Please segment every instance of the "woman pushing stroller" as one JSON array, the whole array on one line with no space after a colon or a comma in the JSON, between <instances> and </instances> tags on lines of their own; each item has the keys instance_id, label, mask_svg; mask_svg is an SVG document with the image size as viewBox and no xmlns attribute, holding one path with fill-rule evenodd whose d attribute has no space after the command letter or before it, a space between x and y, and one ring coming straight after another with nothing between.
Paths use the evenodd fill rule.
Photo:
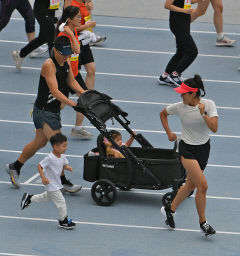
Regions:
<instances>
[{"instance_id":1,"label":"woman pushing stroller","mask_svg":"<svg viewBox=\"0 0 240 256\"><path fill-rule=\"evenodd\" d=\"M183 101L178 103L172 104L165 108L160 114L161 121L170 141L175 141L177 137L175 133L172 132L168 124L168 115L178 115L181 121L182 129L181 140L179 144L179 153L182 165L183 165L187 172L187 178L186 182L179 190L172 203L166 206L161 209L162 214L167 217L165 223L171 228L175 228L174 215L177 208L188 196L196 187L197 189L195 199L196 206L199 217L200 228L206 237L210 236L216 233L216 232L207 222L205 214L206 202L206 195L208 187L206 178L203 173L208 161L210 149L209 131L217 132L218 126L218 116L215 103L211 100L202 98L205 94L204 86L201 77L195 74L194 78L187 79L182 83L180 87L174 89L176 92L181 94Z\"/></svg>"}]
</instances>

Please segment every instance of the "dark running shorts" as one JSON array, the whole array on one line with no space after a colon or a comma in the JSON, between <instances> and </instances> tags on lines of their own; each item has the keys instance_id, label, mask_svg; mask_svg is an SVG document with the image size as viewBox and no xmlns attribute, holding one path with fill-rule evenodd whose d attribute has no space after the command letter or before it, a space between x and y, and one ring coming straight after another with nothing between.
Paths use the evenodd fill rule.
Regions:
<instances>
[{"instance_id":1,"label":"dark running shorts","mask_svg":"<svg viewBox=\"0 0 240 256\"><path fill-rule=\"evenodd\" d=\"M43 124L45 123L49 125L52 130L58 130L62 128L61 121L60 112L56 113L51 112L43 110L38 109L35 105L33 111L33 120L35 128L38 129L43 128Z\"/></svg>"},{"instance_id":2,"label":"dark running shorts","mask_svg":"<svg viewBox=\"0 0 240 256\"><path fill-rule=\"evenodd\" d=\"M88 43L87 45L83 46L81 46L79 57L79 63L78 67L80 71L81 70L81 66L89 63L94 62L94 60L92 52L90 47Z\"/></svg>"},{"instance_id":3,"label":"dark running shorts","mask_svg":"<svg viewBox=\"0 0 240 256\"><path fill-rule=\"evenodd\" d=\"M200 145L192 145L186 144L182 139L179 143L179 155L184 157L186 159L193 159L197 160L200 166L201 170L203 170L206 168L208 161L210 150L210 141L209 139L207 143Z\"/></svg>"}]
</instances>

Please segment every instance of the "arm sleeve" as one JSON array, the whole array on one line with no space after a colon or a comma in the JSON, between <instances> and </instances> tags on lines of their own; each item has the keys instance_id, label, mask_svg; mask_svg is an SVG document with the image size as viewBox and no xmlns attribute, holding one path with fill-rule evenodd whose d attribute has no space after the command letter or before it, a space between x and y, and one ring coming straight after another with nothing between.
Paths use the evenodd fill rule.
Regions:
<instances>
[{"instance_id":1,"label":"arm sleeve","mask_svg":"<svg viewBox=\"0 0 240 256\"><path fill-rule=\"evenodd\" d=\"M44 167L48 166L49 162L49 157L47 156L39 163L42 168L46 168Z\"/></svg>"},{"instance_id":2,"label":"arm sleeve","mask_svg":"<svg viewBox=\"0 0 240 256\"><path fill-rule=\"evenodd\" d=\"M170 105L166 107L166 110L169 115L177 115L178 113L178 112L181 102L177 103L175 103Z\"/></svg>"},{"instance_id":3,"label":"arm sleeve","mask_svg":"<svg viewBox=\"0 0 240 256\"><path fill-rule=\"evenodd\" d=\"M214 101L210 100L209 101L209 110L207 114L210 116L208 117L213 117L218 116L217 109Z\"/></svg>"},{"instance_id":4,"label":"arm sleeve","mask_svg":"<svg viewBox=\"0 0 240 256\"><path fill-rule=\"evenodd\" d=\"M63 156L62 154L63 160L63 165L65 165L69 164L69 162L64 154Z\"/></svg>"}]
</instances>

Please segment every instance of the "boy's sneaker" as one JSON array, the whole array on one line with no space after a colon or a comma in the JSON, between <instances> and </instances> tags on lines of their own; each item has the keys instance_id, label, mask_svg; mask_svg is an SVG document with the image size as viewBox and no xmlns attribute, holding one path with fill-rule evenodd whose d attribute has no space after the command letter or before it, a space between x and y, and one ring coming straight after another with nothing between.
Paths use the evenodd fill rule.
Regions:
<instances>
[{"instance_id":1,"label":"boy's sneaker","mask_svg":"<svg viewBox=\"0 0 240 256\"><path fill-rule=\"evenodd\" d=\"M201 232L203 232L206 238L207 237L214 235L216 232L207 222L205 222L201 224L200 223L200 228Z\"/></svg>"},{"instance_id":2,"label":"boy's sneaker","mask_svg":"<svg viewBox=\"0 0 240 256\"><path fill-rule=\"evenodd\" d=\"M13 58L15 62L16 67L20 72L21 70L21 66L24 59L25 58L20 57L20 51L13 51L12 54Z\"/></svg>"},{"instance_id":3,"label":"boy's sneaker","mask_svg":"<svg viewBox=\"0 0 240 256\"><path fill-rule=\"evenodd\" d=\"M21 210L22 210L28 207L31 203L31 199L32 195L27 194L29 193L24 193L23 197L22 198L20 206Z\"/></svg>"},{"instance_id":4,"label":"boy's sneaker","mask_svg":"<svg viewBox=\"0 0 240 256\"><path fill-rule=\"evenodd\" d=\"M13 185L17 188L21 187L20 186L19 181L19 175L17 171L17 170L10 168L10 165L8 164L6 164L5 168L6 172L10 175L10 179Z\"/></svg>"},{"instance_id":5,"label":"boy's sneaker","mask_svg":"<svg viewBox=\"0 0 240 256\"><path fill-rule=\"evenodd\" d=\"M69 229L73 229L76 225L73 221L72 223L72 219L68 219L67 216L65 219L61 221L60 219L59 222L59 226L60 228Z\"/></svg>"},{"instance_id":6,"label":"boy's sneaker","mask_svg":"<svg viewBox=\"0 0 240 256\"><path fill-rule=\"evenodd\" d=\"M80 185L76 185L71 183L69 179L68 181L65 176L61 176L61 182L63 186L63 189L68 192L73 193L75 193L81 190L82 186Z\"/></svg>"},{"instance_id":7,"label":"boy's sneaker","mask_svg":"<svg viewBox=\"0 0 240 256\"><path fill-rule=\"evenodd\" d=\"M77 137L83 139L91 139L93 135L93 134L85 130L87 129L83 128L79 129L81 130L77 130L74 128L72 128L71 135L75 137Z\"/></svg>"},{"instance_id":8,"label":"boy's sneaker","mask_svg":"<svg viewBox=\"0 0 240 256\"><path fill-rule=\"evenodd\" d=\"M30 58L38 57L39 56L48 51L48 46L46 45L42 45L44 46L41 46L36 49L29 54Z\"/></svg>"},{"instance_id":9,"label":"boy's sneaker","mask_svg":"<svg viewBox=\"0 0 240 256\"><path fill-rule=\"evenodd\" d=\"M106 41L106 37L98 36L97 37L96 41L92 41L88 44L91 46L94 46L99 44L105 41Z\"/></svg>"},{"instance_id":10,"label":"boy's sneaker","mask_svg":"<svg viewBox=\"0 0 240 256\"><path fill-rule=\"evenodd\" d=\"M162 77L164 76L160 76L158 79L158 83L161 85L168 85L172 86L175 84L169 80L168 76L164 78Z\"/></svg>"},{"instance_id":11,"label":"boy's sneaker","mask_svg":"<svg viewBox=\"0 0 240 256\"><path fill-rule=\"evenodd\" d=\"M174 85L178 87L181 86L182 82L182 78L178 75L174 75L173 73L169 75L168 78Z\"/></svg>"},{"instance_id":12,"label":"boy's sneaker","mask_svg":"<svg viewBox=\"0 0 240 256\"><path fill-rule=\"evenodd\" d=\"M170 208L170 205L165 207L164 206L161 208L161 212L164 217L166 217L166 218L165 222L167 226L173 229L175 228L174 215L176 214L172 212Z\"/></svg>"},{"instance_id":13,"label":"boy's sneaker","mask_svg":"<svg viewBox=\"0 0 240 256\"><path fill-rule=\"evenodd\" d=\"M220 47L223 46L234 46L234 45L236 41L237 40L232 40L225 36L221 39L217 39L216 42L216 46Z\"/></svg>"}]
</instances>

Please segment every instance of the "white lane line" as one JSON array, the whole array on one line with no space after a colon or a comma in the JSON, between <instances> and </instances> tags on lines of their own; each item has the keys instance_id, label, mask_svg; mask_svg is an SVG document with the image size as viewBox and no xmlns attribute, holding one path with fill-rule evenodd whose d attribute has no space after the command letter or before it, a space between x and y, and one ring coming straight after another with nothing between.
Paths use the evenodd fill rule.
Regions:
<instances>
[{"instance_id":1,"label":"white lane line","mask_svg":"<svg viewBox=\"0 0 240 256\"><path fill-rule=\"evenodd\" d=\"M121 103L139 104L148 105L158 105L167 106L173 103L154 102L137 101L123 100L113 99L112 102ZM25 96L31 96L35 97L38 95L36 94L24 93L20 92L16 92L0 91L0 94L12 95ZM229 107L217 106L217 109L235 110L240 110L240 107ZM71 99L78 99L78 97L68 97Z\"/></svg>"},{"instance_id":2,"label":"white lane line","mask_svg":"<svg viewBox=\"0 0 240 256\"><path fill-rule=\"evenodd\" d=\"M36 255L22 254L18 254L8 253L4 253L0 252L0 255L7 256L38 256Z\"/></svg>"},{"instance_id":3,"label":"white lane line","mask_svg":"<svg viewBox=\"0 0 240 256\"><path fill-rule=\"evenodd\" d=\"M118 190L118 193L142 194L147 195L161 196L166 194L167 193L160 192L142 191L135 189L131 189L130 191L126 191ZM207 196L208 199L225 200L229 200L240 201L240 198L236 197L217 196ZM29 183L23 182L25 183L20 183L20 185L32 186L36 186L43 187L43 184L35 183ZM0 180L0 184L7 184L12 185L12 183L11 182L1 181ZM81 191L82 190L86 190L89 191L92 189L88 187L82 187ZM193 197L195 197L195 195L190 196Z\"/></svg>"},{"instance_id":4,"label":"white lane line","mask_svg":"<svg viewBox=\"0 0 240 256\"><path fill-rule=\"evenodd\" d=\"M173 55L175 52L158 51L142 50L129 49L113 48L105 48L93 47L91 48L95 50L106 51L123 52L141 53L148 54L160 54L169 55ZM239 59L240 59L240 56L234 56L222 55L204 54L199 53L198 56L201 57L205 57L222 58ZM22 44L26 44L27 42L16 41L4 40L0 40L0 43L13 43Z\"/></svg>"},{"instance_id":5,"label":"white lane line","mask_svg":"<svg viewBox=\"0 0 240 256\"><path fill-rule=\"evenodd\" d=\"M160 77L158 76L142 75L128 74L114 73L96 72L96 75L116 76L123 77L141 78L143 78L156 79ZM240 81L222 80L202 79L206 82L217 83L222 83L226 84L227 83L236 84L240 84ZM41 70L41 68L35 67L22 67L22 69L31 70ZM0 65L0 68L7 68L16 69L16 67L15 66L7 65ZM81 71L81 73L86 73L86 71Z\"/></svg>"},{"instance_id":6,"label":"white lane line","mask_svg":"<svg viewBox=\"0 0 240 256\"><path fill-rule=\"evenodd\" d=\"M147 130L131 128L135 131L137 132L152 133L163 134L167 133L165 131L157 130ZM240 136L238 135L226 135L214 134L210 134L210 137L227 138L231 138L240 139ZM0 122L5 123L9 123L26 124L33 125L33 122L25 121L6 120L5 120L0 120ZM124 128L120 128L114 127L115 130L124 131L126 130ZM72 125L66 124L62 124L63 127L72 127ZM96 129L95 127L91 126L84 126L87 128L92 129ZM175 133L179 135L182 133L177 131ZM107 129L112 129L112 127L107 127Z\"/></svg>"},{"instance_id":7,"label":"white lane line","mask_svg":"<svg viewBox=\"0 0 240 256\"><path fill-rule=\"evenodd\" d=\"M226 165L220 165L212 164L208 164L207 167L212 167L223 168L227 168L240 169L240 166ZM0 149L0 152L5 153L18 153L18 154L22 152L23 151L12 150ZM76 158L83 158L83 155L66 155L67 157ZM46 155L50 153L45 153L37 152L36 155Z\"/></svg>"},{"instance_id":8,"label":"white lane line","mask_svg":"<svg viewBox=\"0 0 240 256\"><path fill-rule=\"evenodd\" d=\"M162 31L166 31L168 32L171 30L167 28L158 28L148 27L130 26L117 25L105 24L97 24L98 27L105 27L116 28L127 29L144 30ZM191 30L191 33L195 33L210 34L216 34L216 32L214 31L205 31ZM231 35L240 36L240 33L230 32L224 32L224 34L229 35ZM21 18L11 18L11 20L19 20L23 21L25 19Z\"/></svg>"},{"instance_id":9,"label":"white lane line","mask_svg":"<svg viewBox=\"0 0 240 256\"><path fill-rule=\"evenodd\" d=\"M163 227L148 226L142 225L132 225L122 224L108 223L94 222L78 221L74 221L76 224L85 225L97 226L121 228L132 229L136 229L155 230L169 230L169 228ZM0 215L0 218L5 219L11 219L22 220L33 221L52 222L57 222L57 220L53 219L49 219L24 217L10 216ZM216 231L218 233L216 234L231 235L240 235L240 232L217 231ZM200 230L190 229L185 229L175 228L174 231L187 232L200 232Z\"/></svg>"}]
</instances>

